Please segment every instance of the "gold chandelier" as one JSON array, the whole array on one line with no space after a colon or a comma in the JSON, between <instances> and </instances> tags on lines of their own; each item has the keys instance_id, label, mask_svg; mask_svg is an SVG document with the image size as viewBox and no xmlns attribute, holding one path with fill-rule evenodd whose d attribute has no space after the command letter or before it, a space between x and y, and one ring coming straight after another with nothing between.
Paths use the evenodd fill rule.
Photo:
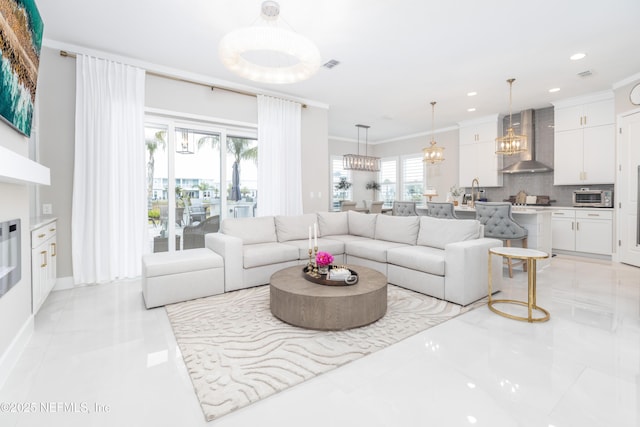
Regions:
<instances>
[{"instance_id":1,"label":"gold chandelier","mask_svg":"<svg viewBox=\"0 0 640 427\"><path fill-rule=\"evenodd\" d=\"M510 86L509 103L509 127L507 130L507 134L496 139L496 147L495 154L512 155L527 151L527 139L526 135L519 135L514 133L512 122L512 85L516 78L511 78L507 80Z\"/></svg>"},{"instance_id":2,"label":"gold chandelier","mask_svg":"<svg viewBox=\"0 0 640 427\"><path fill-rule=\"evenodd\" d=\"M436 102L432 100L431 104L432 108L432 128L430 146L423 149L423 162L427 162L433 164L441 162L444 160L443 152L445 147L440 147L435 144L437 144L434 138L434 118L435 106Z\"/></svg>"},{"instance_id":3,"label":"gold chandelier","mask_svg":"<svg viewBox=\"0 0 640 427\"><path fill-rule=\"evenodd\" d=\"M357 148L358 154L345 154L343 157L343 169L377 172L380 170L380 158L376 157L368 156L368 129L371 127L367 125L357 124L356 126L358 129L357 133L358 137L358 144ZM359 155L360 133L360 129L365 129L365 155Z\"/></svg>"}]
</instances>

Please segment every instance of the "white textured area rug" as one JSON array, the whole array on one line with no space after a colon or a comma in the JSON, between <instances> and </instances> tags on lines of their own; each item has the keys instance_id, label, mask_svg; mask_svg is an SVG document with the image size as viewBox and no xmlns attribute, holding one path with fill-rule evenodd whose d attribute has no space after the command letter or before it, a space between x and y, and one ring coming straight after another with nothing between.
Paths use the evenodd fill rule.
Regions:
<instances>
[{"instance_id":1,"label":"white textured area rug","mask_svg":"<svg viewBox=\"0 0 640 427\"><path fill-rule=\"evenodd\" d=\"M269 306L269 285L166 306L166 309L185 362L206 419L210 421L318 375L374 352L454 317L476 306L463 307L391 285L388 288L388 310L383 318L370 325L350 330L333 332L309 330L289 325L272 316Z\"/></svg>"}]
</instances>

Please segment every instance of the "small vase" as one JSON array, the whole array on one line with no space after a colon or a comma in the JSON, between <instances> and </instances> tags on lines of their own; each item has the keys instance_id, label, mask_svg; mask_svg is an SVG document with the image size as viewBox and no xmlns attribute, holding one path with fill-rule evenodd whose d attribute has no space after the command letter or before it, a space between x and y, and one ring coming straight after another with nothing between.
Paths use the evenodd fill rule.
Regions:
<instances>
[{"instance_id":1,"label":"small vase","mask_svg":"<svg viewBox=\"0 0 640 427\"><path fill-rule=\"evenodd\" d=\"M324 265L325 266L320 266L319 264L318 269L318 273L322 275L327 275L328 273L328 266Z\"/></svg>"}]
</instances>

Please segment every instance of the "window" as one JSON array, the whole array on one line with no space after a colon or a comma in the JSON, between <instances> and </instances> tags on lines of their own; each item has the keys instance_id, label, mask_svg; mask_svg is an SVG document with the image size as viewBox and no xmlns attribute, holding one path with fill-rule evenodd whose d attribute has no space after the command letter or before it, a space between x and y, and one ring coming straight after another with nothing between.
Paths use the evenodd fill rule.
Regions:
<instances>
[{"instance_id":1,"label":"window","mask_svg":"<svg viewBox=\"0 0 640 427\"><path fill-rule=\"evenodd\" d=\"M402 157L402 200L418 202L422 200L424 187L424 164L421 155Z\"/></svg>"},{"instance_id":2,"label":"window","mask_svg":"<svg viewBox=\"0 0 640 427\"><path fill-rule=\"evenodd\" d=\"M396 197L397 187L397 159L381 159L381 169L379 175L379 180L381 187L380 191L381 197L386 206L391 206Z\"/></svg>"},{"instance_id":3,"label":"window","mask_svg":"<svg viewBox=\"0 0 640 427\"><path fill-rule=\"evenodd\" d=\"M352 181L351 178L351 170L345 170L343 166L343 156L331 156L331 175L332 205L332 209L336 210L340 210L340 200L352 200L352 190L350 185ZM336 186L339 185L342 180L345 180L349 184L349 188L336 189Z\"/></svg>"}]
</instances>

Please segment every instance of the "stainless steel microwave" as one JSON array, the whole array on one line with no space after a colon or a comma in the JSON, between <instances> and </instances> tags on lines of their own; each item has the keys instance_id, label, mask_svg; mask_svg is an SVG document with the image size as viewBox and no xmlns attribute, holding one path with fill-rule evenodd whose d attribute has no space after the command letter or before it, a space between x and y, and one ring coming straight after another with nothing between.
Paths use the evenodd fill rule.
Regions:
<instances>
[{"instance_id":1,"label":"stainless steel microwave","mask_svg":"<svg viewBox=\"0 0 640 427\"><path fill-rule=\"evenodd\" d=\"M602 207L609 208L613 207L613 194L611 190L594 190L582 189L573 191L573 207Z\"/></svg>"}]
</instances>

